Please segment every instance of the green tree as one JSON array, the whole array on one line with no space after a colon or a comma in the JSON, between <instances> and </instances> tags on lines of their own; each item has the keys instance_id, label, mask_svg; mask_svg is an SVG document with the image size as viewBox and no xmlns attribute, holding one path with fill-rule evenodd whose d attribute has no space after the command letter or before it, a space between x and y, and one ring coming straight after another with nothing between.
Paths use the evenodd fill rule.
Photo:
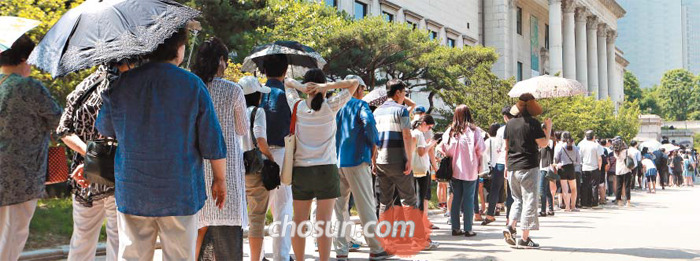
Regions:
<instances>
[{"instance_id":1,"label":"green tree","mask_svg":"<svg viewBox=\"0 0 700 261\"><path fill-rule=\"evenodd\" d=\"M640 109L642 113L647 114L653 114L657 115L662 116L662 111L659 102L660 98L659 97L659 89L657 85L655 85L649 88L642 89L642 96L639 102Z\"/></svg>"},{"instance_id":2,"label":"green tree","mask_svg":"<svg viewBox=\"0 0 700 261\"><path fill-rule=\"evenodd\" d=\"M44 0L40 1L28 0L15 0L11 1L0 1L0 16L15 16L25 18L38 20L42 22L39 26L28 32L28 36L38 43L49 29L55 24L66 11L78 5L84 1L80 0ZM33 70L31 76L43 82L45 86L49 89L56 101L65 107L66 97L92 70L86 70L76 73L72 73L60 78L54 79L47 73L37 70Z\"/></svg>"},{"instance_id":3,"label":"green tree","mask_svg":"<svg viewBox=\"0 0 700 261\"><path fill-rule=\"evenodd\" d=\"M642 91L640 87L640 84L638 79L632 72L625 70L624 75L624 89L625 101L629 101L640 100L642 97Z\"/></svg>"},{"instance_id":4,"label":"green tree","mask_svg":"<svg viewBox=\"0 0 700 261\"><path fill-rule=\"evenodd\" d=\"M696 106L693 101L700 89L697 85L695 76L690 72L684 69L675 69L666 72L661 79L661 84L659 88L659 96L663 114L665 119L676 120L684 120L688 119L688 115L692 112Z\"/></svg>"}]
</instances>

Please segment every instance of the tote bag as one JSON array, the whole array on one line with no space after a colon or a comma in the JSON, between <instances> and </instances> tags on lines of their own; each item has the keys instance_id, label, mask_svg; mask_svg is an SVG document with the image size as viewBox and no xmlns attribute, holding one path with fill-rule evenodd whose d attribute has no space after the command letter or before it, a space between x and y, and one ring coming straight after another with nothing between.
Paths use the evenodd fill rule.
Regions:
<instances>
[{"instance_id":1,"label":"tote bag","mask_svg":"<svg viewBox=\"0 0 700 261\"><path fill-rule=\"evenodd\" d=\"M297 110L299 103L302 101L300 100L295 103L292 113L292 116L290 126L290 134L284 138L285 145L285 149L284 160L281 172L281 183L287 185L291 185L292 179L292 174L294 163L294 158L296 142L295 128L296 124L296 118Z\"/></svg>"}]
</instances>

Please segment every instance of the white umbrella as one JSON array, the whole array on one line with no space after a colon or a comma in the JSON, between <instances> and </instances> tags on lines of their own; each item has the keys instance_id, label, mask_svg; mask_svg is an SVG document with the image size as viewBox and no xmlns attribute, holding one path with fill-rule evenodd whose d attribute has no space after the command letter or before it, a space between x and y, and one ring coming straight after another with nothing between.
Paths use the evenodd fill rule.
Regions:
<instances>
[{"instance_id":1,"label":"white umbrella","mask_svg":"<svg viewBox=\"0 0 700 261\"><path fill-rule=\"evenodd\" d=\"M640 145L640 148L642 148L646 147L651 152L658 150L662 145L661 143L656 140L649 140L644 142L643 141Z\"/></svg>"},{"instance_id":2,"label":"white umbrella","mask_svg":"<svg viewBox=\"0 0 700 261\"><path fill-rule=\"evenodd\" d=\"M387 94L386 88L382 87L376 87L376 88L363 97L362 100L366 102L371 106L378 106L382 104L388 99Z\"/></svg>"},{"instance_id":3,"label":"white umbrella","mask_svg":"<svg viewBox=\"0 0 700 261\"><path fill-rule=\"evenodd\" d=\"M15 41L25 33L35 27L42 23L36 20L10 16L0 16L0 32L2 32L0 35L0 53L10 48Z\"/></svg>"},{"instance_id":4,"label":"white umbrella","mask_svg":"<svg viewBox=\"0 0 700 261\"><path fill-rule=\"evenodd\" d=\"M515 85L508 94L511 97L518 97L525 93L530 93L537 99L545 98L566 97L584 94L587 92L583 85L579 82L575 80L546 75L542 75L518 82Z\"/></svg>"},{"instance_id":5,"label":"white umbrella","mask_svg":"<svg viewBox=\"0 0 700 261\"><path fill-rule=\"evenodd\" d=\"M680 149L680 147L674 145L669 143L665 144L664 144L660 146L661 148L665 149L666 152L668 152Z\"/></svg>"}]
</instances>

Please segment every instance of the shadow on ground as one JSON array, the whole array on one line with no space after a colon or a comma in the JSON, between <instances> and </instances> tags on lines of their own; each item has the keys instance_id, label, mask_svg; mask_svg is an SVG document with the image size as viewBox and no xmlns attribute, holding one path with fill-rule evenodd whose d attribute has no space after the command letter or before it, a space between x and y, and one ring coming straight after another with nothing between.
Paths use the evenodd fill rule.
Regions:
<instances>
[{"instance_id":1,"label":"shadow on ground","mask_svg":"<svg viewBox=\"0 0 700 261\"><path fill-rule=\"evenodd\" d=\"M608 254L615 254L639 257L644 258L651 258L674 259L687 260L696 258L700 258L700 250L676 249L646 248L623 248L603 249L581 248L558 247L555 246L551 247L544 247L540 249L544 251L567 252L597 253Z\"/></svg>"}]
</instances>

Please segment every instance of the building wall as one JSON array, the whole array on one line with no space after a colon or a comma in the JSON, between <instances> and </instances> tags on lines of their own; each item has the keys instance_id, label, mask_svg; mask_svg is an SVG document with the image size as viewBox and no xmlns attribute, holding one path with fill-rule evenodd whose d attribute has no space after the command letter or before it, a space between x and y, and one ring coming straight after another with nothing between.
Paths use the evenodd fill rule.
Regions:
<instances>
[{"instance_id":1,"label":"building wall","mask_svg":"<svg viewBox=\"0 0 700 261\"><path fill-rule=\"evenodd\" d=\"M685 67L695 74L700 74L700 1L696 0L683 0L682 4L684 21L684 38L685 52L684 54L686 59Z\"/></svg>"}]
</instances>

